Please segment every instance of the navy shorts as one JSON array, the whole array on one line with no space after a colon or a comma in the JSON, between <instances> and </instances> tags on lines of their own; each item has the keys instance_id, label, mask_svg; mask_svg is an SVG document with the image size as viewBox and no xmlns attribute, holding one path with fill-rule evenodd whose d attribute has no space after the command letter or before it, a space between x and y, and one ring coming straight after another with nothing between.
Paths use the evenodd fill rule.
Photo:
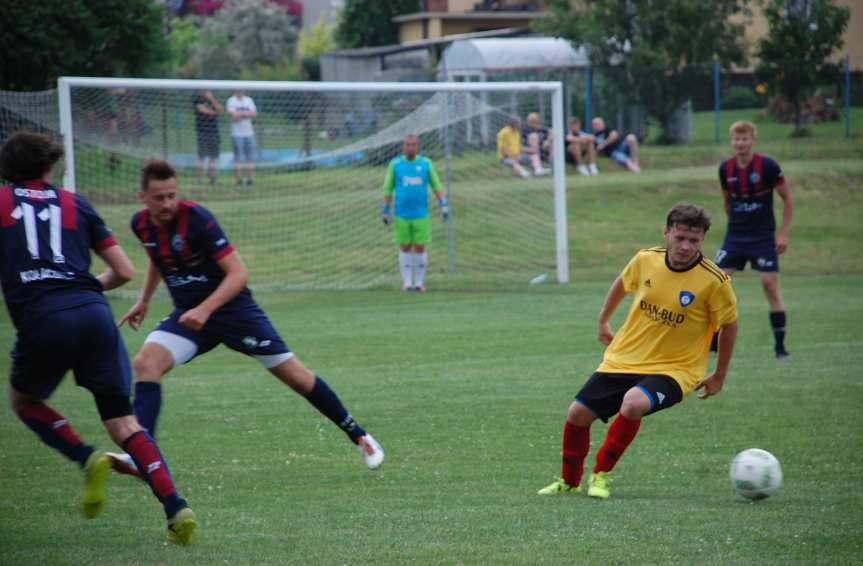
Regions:
<instances>
[{"instance_id":1,"label":"navy shorts","mask_svg":"<svg viewBox=\"0 0 863 566\"><path fill-rule=\"evenodd\" d=\"M575 397L577 401L592 411L605 422L619 411L623 401L624 396L629 389L637 387L645 393L651 402L651 409L645 414L651 414L670 407L682 401L682 391L678 383L669 376L653 374L630 374L595 372L589 379Z\"/></svg>"},{"instance_id":2,"label":"navy shorts","mask_svg":"<svg viewBox=\"0 0 863 566\"><path fill-rule=\"evenodd\" d=\"M197 154L200 159L207 157L218 159L220 152L220 135L218 131L210 131L204 130L197 132Z\"/></svg>"},{"instance_id":3,"label":"navy shorts","mask_svg":"<svg viewBox=\"0 0 863 566\"><path fill-rule=\"evenodd\" d=\"M243 304L241 308L221 309L212 315L200 331L194 330L180 323L179 318L187 309L176 308L167 318L162 320L154 331L147 337L146 342L156 342L168 349L173 355L175 365L179 365L211 350L219 344L223 344L234 350L254 357L267 368L275 367L293 355L263 311L254 301Z\"/></svg>"},{"instance_id":4,"label":"navy shorts","mask_svg":"<svg viewBox=\"0 0 863 566\"><path fill-rule=\"evenodd\" d=\"M778 255L775 248L775 237L771 235L766 238L743 240L727 236L715 257L715 262L721 268L726 269L744 270L747 263L751 264L752 268L761 272L779 272L779 266Z\"/></svg>"},{"instance_id":5,"label":"navy shorts","mask_svg":"<svg viewBox=\"0 0 863 566\"><path fill-rule=\"evenodd\" d=\"M56 312L39 319L23 333L19 333L12 353L11 384L18 391L47 399L60 383L67 371L72 370L77 384L96 394L110 396L130 396L131 371L128 354L109 307L104 303L92 303Z\"/></svg>"}]
</instances>

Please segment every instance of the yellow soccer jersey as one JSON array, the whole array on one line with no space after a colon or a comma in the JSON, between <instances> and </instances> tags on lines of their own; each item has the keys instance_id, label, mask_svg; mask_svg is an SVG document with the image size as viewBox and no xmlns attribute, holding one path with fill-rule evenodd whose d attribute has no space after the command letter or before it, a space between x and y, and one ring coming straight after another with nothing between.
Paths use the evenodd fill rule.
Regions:
<instances>
[{"instance_id":1,"label":"yellow soccer jersey","mask_svg":"<svg viewBox=\"0 0 863 566\"><path fill-rule=\"evenodd\" d=\"M605 351L603 361L597 371L615 373L661 374L670 376L678 382L684 396L691 392L705 376L711 339L714 332L724 325L734 322L737 318L736 299L729 277L711 261L704 258L687 270L675 271L666 264L666 249L657 247L639 251L623 270L621 278L625 291L633 294L633 302L625 322Z\"/></svg>"}]
</instances>

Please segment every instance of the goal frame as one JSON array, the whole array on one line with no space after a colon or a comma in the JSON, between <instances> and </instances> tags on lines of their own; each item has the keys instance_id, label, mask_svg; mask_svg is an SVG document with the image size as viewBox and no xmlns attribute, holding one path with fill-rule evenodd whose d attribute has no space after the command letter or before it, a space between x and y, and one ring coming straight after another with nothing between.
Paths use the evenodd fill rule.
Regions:
<instances>
[{"instance_id":1,"label":"goal frame","mask_svg":"<svg viewBox=\"0 0 863 566\"><path fill-rule=\"evenodd\" d=\"M552 127L554 133L552 155L556 165L553 169L555 236L556 252L556 274L558 283L569 283L567 203L565 169L563 85L558 81L514 82L406 82L397 83L375 82L244 81L230 80L159 79L76 77L59 77L58 82L58 99L60 128L66 156L64 187L72 192L76 190L75 175L74 133L71 102L71 88L78 87L156 89L164 88L224 90L244 89L262 91L351 92L481 92L505 91L518 92L530 91L551 93Z\"/></svg>"}]
</instances>

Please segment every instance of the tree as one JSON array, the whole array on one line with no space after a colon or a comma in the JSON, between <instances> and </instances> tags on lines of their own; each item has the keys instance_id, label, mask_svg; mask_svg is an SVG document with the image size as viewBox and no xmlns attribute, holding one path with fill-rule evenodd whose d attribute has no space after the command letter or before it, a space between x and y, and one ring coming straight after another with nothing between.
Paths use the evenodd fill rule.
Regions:
<instances>
[{"instance_id":1,"label":"tree","mask_svg":"<svg viewBox=\"0 0 863 566\"><path fill-rule=\"evenodd\" d=\"M661 142L676 142L669 128L673 114L691 98L691 85L708 80L714 60L725 68L746 62L744 27L735 16L748 15L747 0L600 0L584 0L584 10L572 10L569 0L553 0L549 17L538 25L540 30L588 47L592 65L605 73L628 102L643 105L650 116L657 120L662 129Z\"/></svg>"},{"instance_id":2,"label":"tree","mask_svg":"<svg viewBox=\"0 0 863 566\"><path fill-rule=\"evenodd\" d=\"M19 0L0 0L0 12L4 16L0 38L0 89L28 91L55 88L58 76L150 76L158 74L170 57L170 50L164 33L165 19L164 8L151 0L40 0L36 2L23 2Z\"/></svg>"},{"instance_id":3,"label":"tree","mask_svg":"<svg viewBox=\"0 0 863 566\"><path fill-rule=\"evenodd\" d=\"M191 69L195 52L196 46L199 41L201 36L199 28L192 23L190 19L177 18L169 20L170 28L168 38L171 50L171 58L170 67L174 74L182 76L187 76L191 74Z\"/></svg>"},{"instance_id":4,"label":"tree","mask_svg":"<svg viewBox=\"0 0 863 566\"><path fill-rule=\"evenodd\" d=\"M232 0L204 23L197 55L202 77L208 78L236 78L242 69L251 69L280 66L292 58L297 37L297 30L289 13L283 8L267 0Z\"/></svg>"},{"instance_id":5,"label":"tree","mask_svg":"<svg viewBox=\"0 0 863 566\"><path fill-rule=\"evenodd\" d=\"M377 0L373 1L361 0L346 0L343 8L340 13L336 33L336 40L341 48L356 48L394 44L399 42L397 25L392 21L394 17L420 11L420 0Z\"/></svg>"},{"instance_id":6,"label":"tree","mask_svg":"<svg viewBox=\"0 0 863 566\"><path fill-rule=\"evenodd\" d=\"M757 54L760 60L756 73L759 79L766 82L770 91L786 97L793 105L795 129L792 135L802 135L805 131L801 125L801 102L813 92L818 85L830 81L838 72L837 66L826 59L844 44L842 37L850 17L850 9L846 7L837 7L829 0L770 0L765 7L765 13L769 26L769 34L758 42Z\"/></svg>"},{"instance_id":7,"label":"tree","mask_svg":"<svg viewBox=\"0 0 863 566\"><path fill-rule=\"evenodd\" d=\"M298 53L301 59L304 71L306 75L306 80L320 80L320 56L326 52L332 50L336 47L333 30L328 24L323 14L317 22L309 31L303 30L300 33L298 47Z\"/></svg>"}]
</instances>

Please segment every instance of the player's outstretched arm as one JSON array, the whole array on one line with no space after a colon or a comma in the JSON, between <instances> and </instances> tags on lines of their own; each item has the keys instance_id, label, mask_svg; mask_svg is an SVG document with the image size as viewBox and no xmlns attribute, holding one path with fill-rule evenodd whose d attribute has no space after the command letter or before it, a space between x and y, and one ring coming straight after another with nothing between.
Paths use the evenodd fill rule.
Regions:
<instances>
[{"instance_id":1,"label":"player's outstretched arm","mask_svg":"<svg viewBox=\"0 0 863 566\"><path fill-rule=\"evenodd\" d=\"M121 326L128 321L130 327L135 331L139 329L147 313L150 300L155 292L160 280L160 275L158 270L152 262L149 262L144 284L139 299L119 321L118 326Z\"/></svg>"},{"instance_id":2,"label":"player's outstretched arm","mask_svg":"<svg viewBox=\"0 0 863 566\"><path fill-rule=\"evenodd\" d=\"M626 293L620 274L614 281L610 287L599 315L598 322L598 340L605 345L609 345L614 337L614 333L610 327L609 320L622 300Z\"/></svg>"},{"instance_id":3,"label":"player's outstretched arm","mask_svg":"<svg viewBox=\"0 0 863 566\"><path fill-rule=\"evenodd\" d=\"M244 289L248 281L248 271L238 252L234 251L217 261L220 268L225 272L225 276L216 289L200 304L196 307L187 311L180 316L178 322L194 330L200 330L215 311L232 299Z\"/></svg>"},{"instance_id":4,"label":"player's outstretched arm","mask_svg":"<svg viewBox=\"0 0 863 566\"><path fill-rule=\"evenodd\" d=\"M737 320L721 327L719 335L716 367L713 373L701 382L696 389L700 391L698 398L705 399L720 392L724 384L730 363L738 330Z\"/></svg>"},{"instance_id":5,"label":"player's outstretched arm","mask_svg":"<svg viewBox=\"0 0 863 566\"><path fill-rule=\"evenodd\" d=\"M134 276L135 271L133 265L121 246L114 245L99 252L98 255L104 260L108 267L104 273L100 274L97 278L105 291L110 290L123 285L131 280Z\"/></svg>"}]
</instances>

